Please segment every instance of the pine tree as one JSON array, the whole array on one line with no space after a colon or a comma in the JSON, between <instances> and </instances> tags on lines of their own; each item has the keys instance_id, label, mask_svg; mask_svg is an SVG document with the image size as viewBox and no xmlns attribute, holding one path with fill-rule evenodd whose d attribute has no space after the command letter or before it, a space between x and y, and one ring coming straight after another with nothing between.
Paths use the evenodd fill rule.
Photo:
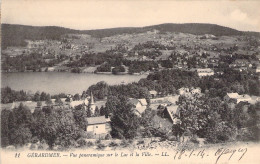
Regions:
<instances>
[{"instance_id":1,"label":"pine tree","mask_svg":"<svg viewBox=\"0 0 260 164\"><path fill-rule=\"evenodd\" d=\"M95 117L100 116L100 112L97 106L96 106L94 115Z\"/></svg>"},{"instance_id":2,"label":"pine tree","mask_svg":"<svg viewBox=\"0 0 260 164\"><path fill-rule=\"evenodd\" d=\"M116 101L114 102L110 102L115 105L112 111L111 123L112 127L111 135L114 137L121 138L132 139L137 136L137 131L138 127L140 127L139 119L138 118L131 109L132 107L132 105L128 103L128 99L125 97L122 96L117 99L113 98Z\"/></svg>"},{"instance_id":3,"label":"pine tree","mask_svg":"<svg viewBox=\"0 0 260 164\"><path fill-rule=\"evenodd\" d=\"M102 116L106 115L106 112L104 106L103 108L103 104L100 109L100 116Z\"/></svg>"},{"instance_id":4,"label":"pine tree","mask_svg":"<svg viewBox=\"0 0 260 164\"><path fill-rule=\"evenodd\" d=\"M87 117L92 117L93 115L92 111L91 111L89 107L87 110Z\"/></svg>"}]
</instances>

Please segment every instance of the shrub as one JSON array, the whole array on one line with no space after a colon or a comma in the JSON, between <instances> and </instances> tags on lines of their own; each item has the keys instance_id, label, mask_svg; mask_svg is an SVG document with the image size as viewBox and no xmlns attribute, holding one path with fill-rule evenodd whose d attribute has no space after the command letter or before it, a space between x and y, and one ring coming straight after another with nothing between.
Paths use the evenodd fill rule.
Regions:
<instances>
[{"instance_id":1,"label":"shrub","mask_svg":"<svg viewBox=\"0 0 260 164\"><path fill-rule=\"evenodd\" d=\"M242 141L252 141L259 140L259 136L258 138L256 134L259 133L259 130L255 129L251 130L253 129L246 128L242 128L244 129L240 129L239 131L236 139Z\"/></svg>"},{"instance_id":2,"label":"shrub","mask_svg":"<svg viewBox=\"0 0 260 164\"><path fill-rule=\"evenodd\" d=\"M232 125L228 125L228 124L224 122L220 122L215 129L207 129L206 134L206 138L209 143L216 143L229 141L233 141L237 135L237 131L236 127Z\"/></svg>"},{"instance_id":3,"label":"shrub","mask_svg":"<svg viewBox=\"0 0 260 164\"><path fill-rule=\"evenodd\" d=\"M101 143L101 139L98 139L96 142L96 144L100 144Z\"/></svg>"},{"instance_id":4,"label":"shrub","mask_svg":"<svg viewBox=\"0 0 260 164\"><path fill-rule=\"evenodd\" d=\"M129 139L128 141L128 145L130 143L131 145L134 141L134 139Z\"/></svg>"},{"instance_id":5,"label":"shrub","mask_svg":"<svg viewBox=\"0 0 260 164\"><path fill-rule=\"evenodd\" d=\"M41 141L41 142L39 146L38 145L38 150L47 150L49 147L45 140Z\"/></svg>"},{"instance_id":6,"label":"shrub","mask_svg":"<svg viewBox=\"0 0 260 164\"><path fill-rule=\"evenodd\" d=\"M120 145L124 147L127 147L129 145L129 141L128 143L126 139L123 139Z\"/></svg>"},{"instance_id":7,"label":"shrub","mask_svg":"<svg viewBox=\"0 0 260 164\"><path fill-rule=\"evenodd\" d=\"M160 141L159 139L160 142L165 141L166 141L166 137L160 137Z\"/></svg>"},{"instance_id":8,"label":"shrub","mask_svg":"<svg viewBox=\"0 0 260 164\"><path fill-rule=\"evenodd\" d=\"M80 147L86 146L87 142L83 139L79 139L77 142L77 143L79 146Z\"/></svg>"},{"instance_id":9,"label":"shrub","mask_svg":"<svg viewBox=\"0 0 260 164\"><path fill-rule=\"evenodd\" d=\"M118 144L114 142L111 142L109 145L109 147L114 147L118 146Z\"/></svg>"},{"instance_id":10,"label":"shrub","mask_svg":"<svg viewBox=\"0 0 260 164\"><path fill-rule=\"evenodd\" d=\"M105 140L109 140L113 138L110 136L112 135L108 134L105 136Z\"/></svg>"},{"instance_id":11,"label":"shrub","mask_svg":"<svg viewBox=\"0 0 260 164\"><path fill-rule=\"evenodd\" d=\"M177 141L177 137L175 136L167 136L167 140L172 141Z\"/></svg>"},{"instance_id":12,"label":"shrub","mask_svg":"<svg viewBox=\"0 0 260 164\"><path fill-rule=\"evenodd\" d=\"M94 145L93 142L89 141L88 143L87 141L87 146L90 147Z\"/></svg>"},{"instance_id":13,"label":"shrub","mask_svg":"<svg viewBox=\"0 0 260 164\"><path fill-rule=\"evenodd\" d=\"M91 139L95 137L94 136L93 133L87 133L86 136L87 139Z\"/></svg>"},{"instance_id":14,"label":"shrub","mask_svg":"<svg viewBox=\"0 0 260 164\"><path fill-rule=\"evenodd\" d=\"M105 145L100 143L100 144L97 145L97 149L100 149L101 150L105 148L106 146Z\"/></svg>"},{"instance_id":15,"label":"shrub","mask_svg":"<svg viewBox=\"0 0 260 164\"><path fill-rule=\"evenodd\" d=\"M39 142L38 136L37 138L36 136L32 138L31 141L32 143L36 143Z\"/></svg>"},{"instance_id":16,"label":"shrub","mask_svg":"<svg viewBox=\"0 0 260 164\"><path fill-rule=\"evenodd\" d=\"M199 142L197 138L197 136L193 136L190 140L192 143L199 144Z\"/></svg>"},{"instance_id":17,"label":"shrub","mask_svg":"<svg viewBox=\"0 0 260 164\"><path fill-rule=\"evenodd\" d=\"M79 134L80 137L83 138L88 138L89 134L88 136L88 132L87 134L86 131L80 129Z\"/></svg>"},{"instance_id":18,"label":"shrub","mask_svg":"<svg viewBox=\"0 0 260 164\"><path fill-rule=\"evenodd\" d=\"M32 144L30 147L30 150L36 150L37 149L37 145L36 144Z\"/></svg>"},{"instance_id":19,"label":"shrub","mask_svg":"<svg viewBox=\"0 0 260 164\"><path fill-rule=\"evenodd\" d=\"M136 143L139 145L140 144L144 144L144 141L143 140L140 140Z\"/></svg>"}]
</instances>

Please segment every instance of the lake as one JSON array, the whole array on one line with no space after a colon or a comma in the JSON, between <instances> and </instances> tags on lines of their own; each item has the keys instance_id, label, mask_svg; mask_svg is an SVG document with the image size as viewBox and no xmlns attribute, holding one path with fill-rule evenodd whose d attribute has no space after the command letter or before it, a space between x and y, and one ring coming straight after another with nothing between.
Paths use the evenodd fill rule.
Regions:
<instances>
[{"instance_id":1,"label":"lake","mask_svg":"<svg viewBox=\"0 0 260 164\"><path fill-rule=\"evenodd\" d=\"M138 81L142 78L144 78L148 75L114 75L98 74L94 74L82 73L78 74L66 72L20 72L16 73L1 73L1 87L5 87L8 86L15 90L22 90L27 91L34 93L37 91L43 92L42 91L46 92L50 94L69 93L71 94L82 93L82 91L87 90L89 86L95 84L100 81L104 81L110 85L120 84L124 81L124 84Z\"/></svg>"}]
</instances>

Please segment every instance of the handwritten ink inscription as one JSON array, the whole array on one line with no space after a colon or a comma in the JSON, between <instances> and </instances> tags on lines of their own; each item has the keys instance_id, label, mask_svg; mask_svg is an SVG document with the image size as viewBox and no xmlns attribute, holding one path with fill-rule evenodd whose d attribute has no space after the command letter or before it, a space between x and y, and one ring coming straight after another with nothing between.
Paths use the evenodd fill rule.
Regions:
<instances>
[{"instance_id":1,"label":"handwritten ink inscription","mask_svg":"<svg viewBox=\"0 0 260 164\"><path fill-rule=\"evenodd\" d=\"M244 156L247 152L247 148L230 149L228 148L219 148L214 154L214 155L207 153L205 149L194 151L196 150L186 150L184 149L180 151L176 151L175 156L174 154L174 159L179 159L179 160L183 158L190 158L195 156L196 157L200 157L202 159L206 157L212 157L212 156L216 157L216 159L215 164L217 164L221 157L228 156L228 160L231 160L231 158L236 156L236 159L238 156L238 161L240 161Z\"/></svg>"}]
</instances>

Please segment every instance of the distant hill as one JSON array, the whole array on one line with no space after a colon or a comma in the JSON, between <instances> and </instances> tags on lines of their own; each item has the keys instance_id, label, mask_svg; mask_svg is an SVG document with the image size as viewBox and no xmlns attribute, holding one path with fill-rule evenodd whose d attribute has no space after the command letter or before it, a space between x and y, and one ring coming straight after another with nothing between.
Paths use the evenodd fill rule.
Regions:
<instances>
[{"instance_id":1,"label":"distant hill","mask_svg":"<svg viewBox=\"0 0 260 164\"><path fill-rule=\"evenodd\" d=\"M73 30L65 28L52 26L40 27L33 26L17 25L6 24L2 24L1 29L2 27L2 32L1 30L2 36L2 43L1 47L4 48L8 47L9 46L25 46L26 44L25 40L27 39L32 40L51 39L59 39L61 35L68 33L75 33L76 30Z\"/></svg>"},{"instance_id":2,"label":"distant hill","mask_svg":"<svg viewBox=\"0 0 260 164\"><path fill-rule=\"evenodd\" d=\"M126 34L140 33L154 30L158 30L161 32L175 32L188 33L198 35L208 34L212 34L216 36L221 36L228 35L226 36L241 35L254 35L260 36L260 33L254 32L245 32L239 31L234 29L213 24L200 24L196 23L178 24L168 24L164 24L142 27L134 27L112 28L108 29L88 30L75 30L67 28L52 26L45 26L41 27L35 26L15 25L9 24L1 24L2 32L2 44L1 46L3 49L9 46L26 46L26 39L32 40L51 39L55 39L53 40L59 39L62 35L70 33L79 34L89 34L94 37L98 37L99 38L112 36L114 35L128 33Z\"/></svg>"}]
</instances>

